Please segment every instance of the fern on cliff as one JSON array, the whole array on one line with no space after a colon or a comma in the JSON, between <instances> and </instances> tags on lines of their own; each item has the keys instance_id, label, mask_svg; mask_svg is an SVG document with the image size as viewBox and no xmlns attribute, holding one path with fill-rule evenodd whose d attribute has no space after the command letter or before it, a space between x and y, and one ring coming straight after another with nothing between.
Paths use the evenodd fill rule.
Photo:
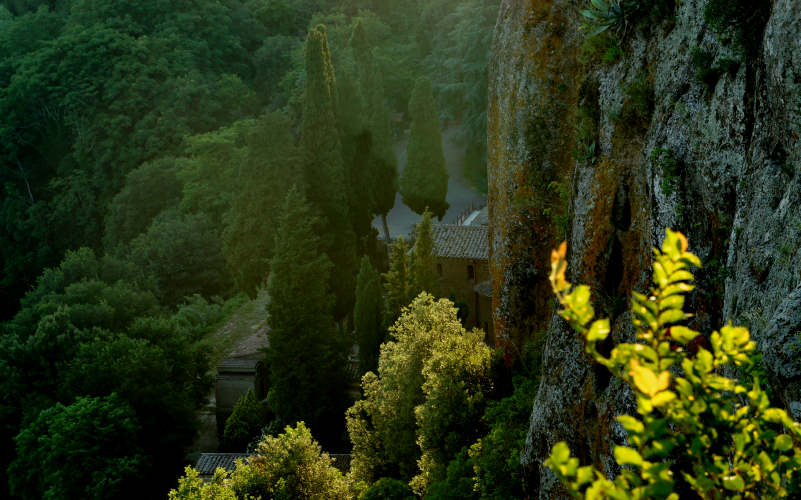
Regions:
<instances>
[{"instance_id":1,"label":"fern on cliff","mask_svg":"<svg viewBox=\"0 0 801 500\"><path fill-rule=\"evenodd\" d=\"M617 419L628 433L628 446L614 447L614 458L624 468L612 481L592 466L581 467L565 442L556 443L546 463L575 498L653 499L676 499L692 490L702 498L784 498L801 468L801 425L793 421L784 410L770 407L768 397L755 378L749 388L721 374L726 366L751 367L755 346L746 328L727 325L707 338L680 323L691 317L683 311L685 294L693 289L691 266L700 266L699 258L687 251L687 239L681 234L668 230L661 251L656 250L652 276L655 284L650 296L634 293L632 303L633 320L638 343L617 345L609 357L603 356L595 347L610 334L609 320L594 320L589 288L583 285L573 287L566 279L566 244L552 254L551 284L563 308L559 313L586 339L586 352L630 386L636 396L638 417L622 415Z\"/></svg>"}]
</instances>

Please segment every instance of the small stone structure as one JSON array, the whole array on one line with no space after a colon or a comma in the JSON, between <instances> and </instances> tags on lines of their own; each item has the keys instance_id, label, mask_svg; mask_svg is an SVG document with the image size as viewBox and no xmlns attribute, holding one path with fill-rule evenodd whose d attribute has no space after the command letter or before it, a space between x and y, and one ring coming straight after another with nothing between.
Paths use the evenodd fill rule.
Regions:
<instances>
[{"instance_id":1,"label":"small stone structure","mask_svg":"<svg viewBox=\"0 0 801 500\"><path fill-rule=\"evenodd\" d=\"M218 435L222 436L226 420L232 414L235 403L252 388L257 399L262 401L266 396L266 367L263 359L226 359L217 366L217 373L215 391L217 425Z\"/></svg>"},{"instance_id":2,"label":"small stone structure","mask_svg":"<svg viewBox=\"0 0 801 500\"><path fill-rule=\"evenodd\" d=\"M492 292L488 263L489 251L487 225L440 225L434 224L431 229L434 242L437 271L440 282L440 291L443 297L453 296L457 301L466 304L470 310L464 322L466 328L479 327L487 333L487 343L494 343L494 335L491 306Z\"/></svg>"}]
</instances>

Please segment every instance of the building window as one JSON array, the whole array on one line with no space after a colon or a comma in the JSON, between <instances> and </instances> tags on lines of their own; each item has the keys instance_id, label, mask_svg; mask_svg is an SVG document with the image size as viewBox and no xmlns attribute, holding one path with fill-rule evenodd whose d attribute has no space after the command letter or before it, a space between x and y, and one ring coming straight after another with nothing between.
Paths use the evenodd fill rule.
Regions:
<instances>
[{"instance_id":1,"label":"building window","mask_svg":"<svg viewBox=\"0 0 801 500\"><path fill-rule=\"evenodd\" d=\"M468 279L473 280L475 279L475 275L474 268L472 265L468 265L467 268L467 275Z\"/></svg>"},{"instance_id":2,"label":"building window","mask_svg":"<svg viewBox=\"0 0 801 500\"><path fill-rule=\"evenodd\" d=\"M442 276L443 274L443 270L442 265L443 264L439 263L437 265L437 272L439 276Z\"/></svg>"}]
</instances>

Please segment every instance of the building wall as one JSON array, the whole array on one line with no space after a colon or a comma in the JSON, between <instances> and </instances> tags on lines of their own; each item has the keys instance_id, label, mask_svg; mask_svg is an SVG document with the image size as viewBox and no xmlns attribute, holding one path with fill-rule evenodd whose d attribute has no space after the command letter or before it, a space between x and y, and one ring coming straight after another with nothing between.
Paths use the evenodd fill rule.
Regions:
<instances>
[{"instance_id":1,"label":"building wall","mask_svg":"<svg viewBox=\"0 0 801 500\"><path fill-rule=\"evenodd\" d=\"M481 296L474 291L475 286L490 279L488 260L482 260L443 258L438 257L436 261L440 280L440 292L442 296L448 298L452 293L457 300L466 303L469 307L469 315L465 323L466 328L478 327L483 329L487 335L487 342L492 343L494 338L493 331L491 305L491 299ZM473 266L473 277L469 278L468 266Z\"/></svg>"}]
</instances>

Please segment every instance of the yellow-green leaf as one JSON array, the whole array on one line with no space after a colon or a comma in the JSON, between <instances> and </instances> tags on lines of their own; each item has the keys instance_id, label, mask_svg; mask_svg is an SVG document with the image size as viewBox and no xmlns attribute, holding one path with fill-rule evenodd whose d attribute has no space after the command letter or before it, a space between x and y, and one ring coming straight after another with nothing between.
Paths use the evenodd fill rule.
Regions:
<instances>
[{"instance_id":1,"label":"yellow-green leaf","mask_svg":"<svg viewBox=\"0 0 801 500\"><path fill-rule=\"evenodd\" d=\"M627 415L623 415L616 417L626 431L629 433L639 434L644 432L644 424L639 420L631 416Z\"/></svg>"},{"instance_id":2,"label":"yellow-green leaf","mask_svg":"<svg viewBox=\"0 0 801 500\"><path fill-rule=\"evenodd\" d=\"M607 338L607 337L610 332L609 319L601 319L603 320L598 320L592 323L587 334L587 341L592 342L602 341Z\"/></svg>"},{"instance_id":3,"label":"yellow-green leaf","mask_svg":"<svg viewBox=\"0 0 801 500\"><path fill-rule=\"evenodd\" d=\"M793 448L793 444L792 439L789 435L785 434L780 434L782 435L777 436L774 441L773 448L779 451L787 451Z\"/></svg>"},{"instance_id":4,"label":"yellow-green leaf","mask_svg":"<svg viewBox=\"0 0 801 500\"><path fill-rule=\"evenodd\" d=\"M633 359L630 364L631 369L629 373L632 378L637 389L641 392L652 397L658 393L668 388L670 380L670 372L664 371L658 375L648 368L641 366L637 360Z\"/></svg>"},{"instance_id":5,"label":"yellow-green leaf","mask_svg":"<svg viewBox=\"0 0 801 500\"><path fill-rule=\"evenodd\" d=\"M699 334L698 332L683 326L677 325L670 327L670 337L675 341L685 345L689 342L696 338Z\"/></svg>"},{"instance_id":6,"label":"yellow-green leaf","mask_svg":"<svg viewBox=\"0 0 801 500\"><path fill-rule=\"evenodd\" d=\"M621 465L642 466L643 460L639 452L631 448L620 446L615 446L614 452L615 460Z\"/></svg>"},{"instance_id":7,"label":"yellow-green leaf","mask_svg":"<svg viewBox=\"0 0 801 500\"><path fill-rule=\"evenodd\" d=\"M659 407L664 406L676 399L676 395L671 391L662 391L655 395L652 399L652 403L654 407ZM666 371L662 373L667 373Z\"/></svg>"},{"instance_id":8,"label":"yellow-green leaf","mask_svg":"<svg viewBox=\"0 0 801 500\"><path fill-rule=\"evenodd\" d=\"M555 464L560 465L566 462L570 457L570 451L569 447L566 442L562 441L557 443L556 443L552 449L551 458L550 456L551 461Z\"/></svg>"},{"instance_id":9,"label":"yellow-green leaf","mask_svg":"<svg viewBox=\"0 0 801 500\"><path fill-rule=\"evenodd\" d=\"M744 491L745 487L745 483L742 477L736 474L723 477L723 487L731 491Z\"/></svg>"}]
</instances>

